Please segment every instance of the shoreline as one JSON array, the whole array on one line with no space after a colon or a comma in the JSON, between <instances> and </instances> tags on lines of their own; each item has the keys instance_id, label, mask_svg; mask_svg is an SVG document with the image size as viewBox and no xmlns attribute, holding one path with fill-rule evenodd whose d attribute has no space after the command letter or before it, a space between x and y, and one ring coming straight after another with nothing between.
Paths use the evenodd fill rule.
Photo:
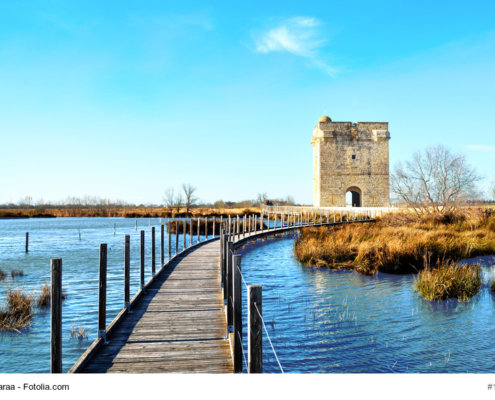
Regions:
<instances>
[{"instance_id":1,"label":"shoreline","mask_svg":"<svg viewBox=\"0 0 495 400\"><path fill-rule=\"evenodd\" d=\"M0 220L9 219L51 218L70 217L95 217L114 218L118 217L127 218L184 218L241 216L260 213L260 209L256 207L242 208L233 208L229 209L225 208L220 209L208 208L192 208L188 213L185 208L171 210L170 208L154 207L106 208L96 208L67 208L33 209L0 209Z\"/></svg>"}]
</instances>

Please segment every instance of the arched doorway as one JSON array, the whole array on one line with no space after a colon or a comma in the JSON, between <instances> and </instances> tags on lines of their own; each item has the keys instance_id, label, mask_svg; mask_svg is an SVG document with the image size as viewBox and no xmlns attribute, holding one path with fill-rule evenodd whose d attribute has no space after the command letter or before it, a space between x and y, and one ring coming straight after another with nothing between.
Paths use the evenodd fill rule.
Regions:
<instances>
[{"instance_id":1,"label":"arched doorway","mask_svg":"<svg viewBox=\"0 0 495 400\"><path fill-rule=\"evenodd\" d=\"M361 190L357 187L351 187L346 190L346 206L359 207L363 206L362 205L362 195Z\"/></svg>"}]
</instances>

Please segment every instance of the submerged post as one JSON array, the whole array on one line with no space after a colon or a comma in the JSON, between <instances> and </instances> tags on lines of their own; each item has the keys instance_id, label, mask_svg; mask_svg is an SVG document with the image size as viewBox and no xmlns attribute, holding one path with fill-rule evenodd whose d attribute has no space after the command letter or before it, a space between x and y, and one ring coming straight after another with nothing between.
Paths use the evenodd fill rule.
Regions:
<instances>
[{"instance_id":1,"label":"submerged post","mask_svg":"<svg viewBox=\"0 0 495 400\"><path fill-rule=\"evenodd\" d=\"M144 244L145 238L145 231L141 229L140 234L140 286L142 290L144 287L145 264L145 242Z\"/></svg>"},{"instance_id":2,"label":"submerged post","mask_svg":"<svg viewBox=\"0 0 495 400\"><path fill-rule=\"evenodd\" d=\"M107 275L107 244L103 243L100 244L99 263L99 301L98 324L98 337L103 339L104 342L106 342L106 297Z\"/></svg>"},{"instance_id":3,"label":"submerged post","mask_svg":"<svg viewBox=\"0 0 495 400\"><path fill-rule=\"evenodd\" d=\"M153 226L151 230L151 268L152 276L156 275L155 274L156 268L156 260L155 241L155 227Z\"/></svg>"},{"instance_id":4,"label":"submerged post","mask_svg":"<svg viewBox=\"0 0 495 400\"><path fill-rule=\"evenodd\" d=\"M29 249L29 232L26 232L25 248L25 252L28 253Z\"/></svg>"},{"instance_id":5,"label":"submerged post","mask_svg":"<svg viewBox=\"0 0 495 400\"><path fill-rule=\"evenodd\" d=\"M130 301L130 235L125 235L124 256L124 306L129 309Z\"/></svg>"},{"instance_id":6,"label":"submerged post","mask_svg":"<svg viewBox=\"0 0 495 400\"><path fill-rule=\"evenodd\" d=\"M233 356L234 372L242 372L242 296L241 273L241 255L235 255L233 266L234 270L233 277L233 326L234 342Z\"/></svg>"},{"instance_id":7,"label":"submerged post","mask_svg":"<svg viewBox=\"0 0 495 400\"><path fill-rule=\"evenodd\" d=\"M62 373L62 300L61 296L62 288L62 258L55 258L51 260L51 337L51 373Z\"/></svg>"},{"instance_id":8,"label":"submerged post","mask_svg":"<svg viewBox=\"0 0 495 400\"><path fill-rule=\"evenodd\" d=\"M262 364L262 285L248 285L248 373L263 373Z\"/></svg>"}]
</instances>

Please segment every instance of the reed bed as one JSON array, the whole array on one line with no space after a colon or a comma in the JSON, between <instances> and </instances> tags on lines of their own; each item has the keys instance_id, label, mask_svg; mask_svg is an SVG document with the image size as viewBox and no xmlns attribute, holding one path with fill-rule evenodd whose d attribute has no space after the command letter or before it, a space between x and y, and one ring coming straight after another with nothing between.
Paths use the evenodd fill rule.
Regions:
<instances>
[{"instance_id":1,"label":"reed bed","mask_svg":"<svg viewBox=\"0 0 495 400\"><path fill-rule=\"evenodd\" d=\"M20 288L15 290L9 290L7 297L7 309L0 310L0 330L20 332L21 329L29 325L33 316L32 311L34 300L33 296L25 294Z\"/></svg>"},{"instance_id":2,"label":"reed bed","mask_svg":"<svg viewBox=\"0 0 495 400\"><path fill-rule=\"evenodd\" d=\"M419 221L411 214L398 214L388 215L374 223L362 224L353 224L331 227L310 228L304 229L300 237L296 242L294 250L297 259L305 265L322 267L354 269L363 274L371 275L380 271L390 273L412 273L421 271L424 267L424 256L427 254L433 265L440 260L449 259L455 261L478 256L495 254L495 216L471 210L471 212L455 216L430 217Z\"/></svg>"},{"instance_id":3,"label":"reed bed","mask_svg":"<svg viewBox=\"0 0 495 400\"><path fill-rule=\"evenodd\" d=\"M12 271L11 269L11 278L14 279L18 277L23 277L24 275L24 271L22 270L13 269Z\"/></svg>"},{"instance_id":4,"label":"reed bed","mask_svg":"<svg viewBox=\"0 0 495 400\"><path fill-rule=\"evenodd\" d=\"M136 218L177 218L184 217L225 216L240 216L259 213L260 209L256 207L242 208L216 208L200 207L194 208L187 212L186 208L173 209L164 207L83 207L77 208L64 207L60 208L45 208L23 209L0 209L0 218L43 218L66 217L113 217Z\"/></svg>"},{"instance_id":5,"label":"reed bed","mask_svg":"<svg viewBox=\"0 0 495 400\"><path fill-rule=\"evenodd\" d=\"M456 298L460 301L468 301L479 291L482 282L481 273L481 268L479 264L458 266L455 262L449 260L440 262L433 268L427 268L419 272L418 276L415 282L415 289L426 299L432 301L444 300L450 298Z\"/></svg>"}]
</instances>

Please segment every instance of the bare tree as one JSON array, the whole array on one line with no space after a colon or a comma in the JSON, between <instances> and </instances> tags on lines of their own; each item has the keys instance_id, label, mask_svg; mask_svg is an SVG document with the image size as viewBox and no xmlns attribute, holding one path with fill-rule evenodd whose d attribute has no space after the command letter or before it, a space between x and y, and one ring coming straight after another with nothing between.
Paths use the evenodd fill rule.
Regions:
<instances>
[{"instance_id":1,"label":"bare tree","mask_svg":"<svg viewBox=\"0 0 495 400\"><path fill-rule=\"evenodd\" d=\"M196 187L195 187L190 184L183 184L182 187L184 193L185 199L186 212L189 212L191 207L197 200L197 198L193 195L196 191Z\"/></svg>"},{"instance_id":2,"label":"bare tree","mask_svg":"<svg viewBox=\"0 0 495 400\"><path fill-rule=\"evenodd\" d=\"M172 208L174 206L175 202L175 192L173 187L170 187L166 189L164 193L164 198L163 198L165 206L168 208Z\"/></svg>"},{"instance_id":3,"label":"bare tree","mask_svg":"<svg viewBox=\"0 0 495 400\"><path fill-rule=\"evenodd\" d=\"M256 203L260 205L260 206L264 204L265 200L268 200L268 197L266 192L262 193L258 193L256 201Z\"/></svg>"},{"instance_id":4,"label":"bare tree","mask_svg":"<svg viewBox=\"0 0 495 400\"><path fill-rule=\"evenodd\" d=\"M470 197L475 190L475 185L479 178L472 167L468 165L463 155L453 154L444 146L429 147L422 152L415 153L411 161L406 161L404 166L400 161L396 166L391 178L391 189L397 195L411 208L419 215L436 213L444 215L450 213Z\"/></svg>"}]
</instances>

